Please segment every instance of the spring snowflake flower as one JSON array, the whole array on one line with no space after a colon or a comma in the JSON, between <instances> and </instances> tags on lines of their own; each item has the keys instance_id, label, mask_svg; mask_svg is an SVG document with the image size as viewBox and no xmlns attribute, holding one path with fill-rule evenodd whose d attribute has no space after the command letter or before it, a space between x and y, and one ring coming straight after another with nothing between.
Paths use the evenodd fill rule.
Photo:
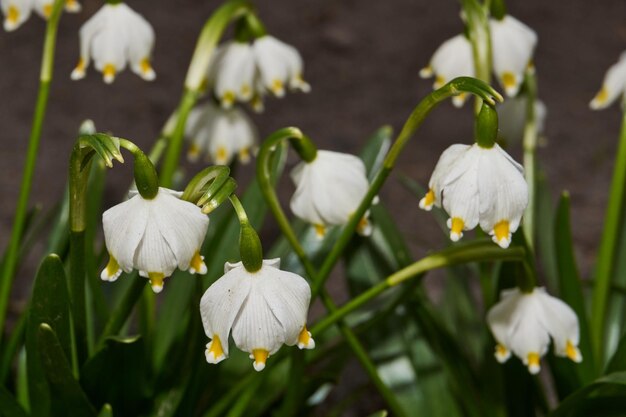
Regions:
<instances>
[{"instance_id":1,"label":"spring snowflake flower","mask_svg":"<svg viewBox=\"0 0 626 417\"><path fill-rule=\"evenodd\" d=\"M4 24L5 31L13 31L23 24L30 16L33 9L41 16L47 19L51 15L53 7L53 0L0 0L0 6L5 17ZM74 13L81 11L81 4L76 0L66 0L65 6L65 10Z\"/></svg>"},{"instance_id":2,"label":"spring snowflake flower","mask_svg":"<svg viewBox=\"0 0 626 417\"><path fill-rule=\"evenodd\" d=\"M253 123L243 111L237 108L223 109L212 104L208 103L195 109L190 113L186 127L186 135L191 142L188 152L188 160L193 161L198 160L200 154L206 152L209 159L218 165L229 165L236 155L241 163L249 163L251 151L258 140L258 133Z\"/></svg>"},{"instance_id":3,"label":"spring snowflake flower","mask_svg":"<svg viewBox=\"0 0 626 417\"><path fill-rule=\"evenodd\" d=\"M449 215L448 226L451 230L450 239L457 242L463 235L463 230L471 230L479 224L483 231L492 235L493 241L503 248L507 248L511 241L511 234L516 231L528 202L528 189L523 174L523 167L516 162L497 144L490 148L482 148L478 144L470 145L455 144L445 150L437 163L429 182L429 190L419 203L420 208L429 211L434 206L443 207Z\"/></svg>"},{"instance_id":4,"label":"spring snowflake flower","mask_svg":"<svg viewBox=\"0 0 626 417\"><path fill-rule=\"evenodd\" d=\"M442 87L451 80L460 76L474 76L474 67L471 44L465 35L460 34L444 42L435 52L428 66L419 71L422 78L429 78L435 75L435 81L433 85L433 89L438 89ZM466 98L466 94L461 94L452 98L453 104L457 107L462 106Z\"/></svg>"},{"instance_id":5,"label":"spring snowflake flower","mask_svg":"<svg viewBox=\"0 0 626 417\"><path fill-rule=\"evenodd\" d=\"M517 95L521 84L524 78L524 73L526 69L531 63L532 58L537 42L537 35L532 29L510 15L505 15L502 20L491 19L490 24L494 72L507 95L511 97Z\"/></svg>"},{"instance_id":6,"label":"spring snowflake flower","mask_svg":"<svg viewBox=\"0 0 626 417\"><path fill-rule=\"evenodd\" d=\"M269 93L277 97L283 97L287 88L304 92L310 92L310 86L302 79L303 67L303 61L298 51L293 47L269 35L265 35L254 40L253 44L236 41L230 41L219 48L216 52L209 71L209 81L214 87L215 94L222 106L227 109L232 107L235 101L250 102L255 110L261 111L263 107L262 101L264 96Z\"/></svg>"},{"instance_id":7,"label":"spring snowflake flower","mask_svg":"<svg viewBox=\"0 0 626 417\"><path fill-rule=\"evenodd\" d=\"M157 77L151 65L150 59L155 39L155 35L151 25L139 14L123 3L116 4L106 4L83 25L80 31L80 59L70 78L76 80L84 78L91 58L95 61L95 68L103 73L103 78L106 83L112 83L118 72L122 71L129 63L132 70L145 80L152 81Z\"/></svg>"},{"instance_id":8,"label":"spring snowflake flower","mask_svg":"<svg viewBox=\"0 0 626 417\"><path fill-rule=\"evenodd\" d=\"M207 231L209 220L196 205L179 199L182 193L160 187L154 199L145 199L138 193L127 200L107 210L103 215L103 226L106 244L110 257L109 263L101 273L101 278L106 281L115 281L123 271L128 273L137 268L140 275L149 279L153 290L157 293L161 292L165 278L170 276L177 267L183 271L189 269L190 273L206 274L207 268L199 252Z\"/></svg>"},{"instance_id":9,"label":"spring snowflake flower","mask_svg":"<svg viewBox=\"0 0 626 417\"><path fill-rule=\"evenodd\" d=\"M218 363L228 357L229 350L228 341L231 333L236 346L243 351L250 353L250 358L254 360L254 369L260 371L264 369L267 358L277 352L283 344L290 346L297 344L300 349L311 349L315 347L315 343L306 327L306 321L311 295L309 284L299 275L279 269L280 259L263 260L261 269L253 273L247 271L241 262L233 264L225 263L225 274L208 288L201 299L200 310L205 333L211 340L206 347L206 360L210 363Z\"/></svg>"},{"instance_id":10,"label":"spring snowflake flower","mask_svg":"<svg viewBox=\"0 0 626 417\"><path fill-rule=\"evenodd\" d=\"M624 93L626 92L626 52L623 52L618 61L608 69L603 81L602 87L590 103L590 108L596 110L605 108L610 105L620 96L624 97Z\"/></svg>"},{"instance_id":11,"label":"spring snowflake flower","mask_svg":"<svg viewBox=\"0 0 626 417\"><path fill-rule=\"evenodd\" d=\"M540 358L547 352L551 337L553 341L555 355L568 358L577 363L582 362L582 356L578 348L579 338L579 326L578 319L574 311L562 301L547 294L544 288L535 288L531 293L525 293L516 288L501 292L501 301L491 308L487 316L488 323L497 342L495 357L501 364L510 358L512 352L522 360L532 374L537 374L540 370Z\"/></svg>"},{"instance_id":12,"label":"spring snowflake flower","mask_svg":"<svg viewBox=\"0 0 626 417\"><path fill-rule=\"evenodd\" d=\"M303 161L295 167L291 173L291 178L296 186L296 190L290 202L291 211L298 217L314 225L318 237L324 237L327 226L342 225L348 222L351 216L356 210L369 189L369 184L366 174L366 170L361 158L348 154L322 150L318 150L315 158L310 162ZM366 214L359 224L357 231L363 235L369 235L371 231L371 226Z\"/></svg>"}]
</instances>

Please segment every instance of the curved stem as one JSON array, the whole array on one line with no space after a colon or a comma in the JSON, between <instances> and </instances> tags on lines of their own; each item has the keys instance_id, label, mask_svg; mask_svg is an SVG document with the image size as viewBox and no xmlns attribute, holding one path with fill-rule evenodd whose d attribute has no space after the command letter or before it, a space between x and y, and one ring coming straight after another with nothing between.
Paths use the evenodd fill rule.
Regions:
<instances>
[{"instance_id":1,"label":"curved stem","mask_svg":"<svg viewBox=\"0 0 626 417\"><path fill-rule=\"evenodd\" d=\"M526 71L525 83L526 85L526 121L524 130L523 145L524 152L523 159L525 171L525 175L528 186L528 205L524 215L523 224L527 242L531 250L534 250L535 244L535 228L536 206L536 152L538 135L535 108L535 104L537 96L537 87L536 78L533 71Z\"/></svg>"},{"instance_id":2,"label":"curved stem","mask_svg":"<svg viewBox=\"0 0 626 417\"><path fill-rule=\"evenodd\" d=\"M598 256L593 293L591 317L591 329L594 352L598 364L603 364L603 345L605 329L605 319L612 276L614 269L616 250L618 243L618 236L623 219L626 182L626 111L624 111L618 148L607 208L604 227Z\"/></svg>"},{"instance_id":3,"label":"curved stem","mask_svg":"<svg viewBox=\"0 0 626 417\"><path fill-rule=\"evenodd\" d=\"M19 253L19 247L24 229L28 205L42 130L43 121L45 117L53 71L55 45L58 25L65 0L56 0L53 6L52 12L47 24L42 58L39 89L31 129L26 159L23 172L23 176L11 234L3 264L0 279L0 329L4 329L6 314Z\"/></svg>"}]
</instances>

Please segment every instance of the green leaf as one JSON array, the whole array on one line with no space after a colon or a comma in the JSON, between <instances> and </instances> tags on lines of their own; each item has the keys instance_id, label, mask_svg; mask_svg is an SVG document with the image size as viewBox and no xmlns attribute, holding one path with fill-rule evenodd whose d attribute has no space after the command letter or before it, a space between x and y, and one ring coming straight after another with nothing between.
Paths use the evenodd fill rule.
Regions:
<instances>
[{"instance_id":1,"label":"green leaf","mask_svg":"<svg viewBox=\"0 0 626 417\"><path fill-rule=\"evenodd\" d=\"M381 167L385 157L391 145L393 130L390 126L384 126L380 128L369 137L365 146L360 153L360 157L363 161L371 181Z\"/></svg>"},{"instance_id":2,"label":"green leaf","mask_svg":"<svg viewBox=\"0 0 626 417\"><path fill-rule=\"evenodd\" d=\"M548 415L551 417L564 417L577 415L577 411L591 395L602 391L608 388L608 390L618 388L624 392L626 389L626 372L623 371L610 374L600 378L594 382L578 390L563 401L553 412Z\"/></svg>"},{"instance_id":3,"label":"green leaf","mask_svg":"<svg viewBox=\"0 0 626 417\"><path fill-rule=\"evenodd\" d=\"M580 340L579 347L584 360L581 364L571 365L577 367L579 376L583 383L591 381L594 376L594 360L591 345L589 327L581 281L574 256L570 223L570 203L569 194L564 193L559 202L555 222L555 242L558 277L561 297L577 314L580 326Z\"/></svg>"},{"instance_id":4,"label":"green leaf","mask_svg":"<svg viewBox=\"0 0 626 417\"><path fill-rule=\"evenodd\" d=\"M626 334L624 334L621 339L615 352L609 361L604 374L608 374L622 371L626 371Z\"/></svg>"},{"instance_id":5,"label":"green leaf","mask_svg":"<svg viewBox=\"0 0 626 417\"><path fill-rule=\"evenodd\" d=\"M31 410L34 415L47 415L50 411L50 392L39 353L38 336L40 325L45 322L55 331L64 356L71 357L70 334L69 298L65 273L62 262L57 255L52 254L47 256L43 261L37 273L31 300L26 332L27 368L29 394Z\"/></svg>"},{"instance_id":6,"label":"green leaf","mask_svg":"<svg viewBox=\"0 0 626 417\"><path fill-rule=\"evenodd\" d=\"M4 386L0 385L0 416L7 417L28 417L28 415L13 396Z\"/></svg>"},{"instance_id":7,"label":"green leaf","mask_svg":"<svg viewBox=\"0 0 626 417\"><path fill-rule=\"evenodd\" d=\"M113 412L112 408L109 404L105 404L98 415L98 417L113 417Z\"/></svg>"},{"instance_id":8,"label":"green leaf","mask_svg":"<svg viewBox=\"0 0 626 417\"><path fill-rule=\"evenodd\" d=\"M536 191L536 204L537 208L536 229L541 233L536 233L537 245L537 253L540 260L548 288L554 291L558 291L558 278L557 263L555 249L555 213L552 200L552 195L544 173L540 170L537 174Z\"/></svg>"},{"instance_id":9,"label":"green leaf","mask_svg":"<svg viewBox=\"0 0 626 417\"><path fill-rule=\"evenodd\" d=\"M77 380L73 376L69 363L61 345L53 329L48 324L44 323L40 325L38 333L38 344L45 374L51 389L52 411L51 416L68 417L96 417L96 411L90 403Z\"/></svg>"},{"instance_id":10,"label":"green leaf","mask_svg":"<svg viewBox=\"0 0 626 417\"><path fill-rule=\"evenodd\" d=\"M146 356L144 342L140 337L128 338L119 338L111 337L106 340L104 347L93 355L84 365L81 375L81 383L96 407L101 407L105 404L109 404L120 415L139 415L145 412L150 405L149 360Z\"/></svg>"}]
</instances>

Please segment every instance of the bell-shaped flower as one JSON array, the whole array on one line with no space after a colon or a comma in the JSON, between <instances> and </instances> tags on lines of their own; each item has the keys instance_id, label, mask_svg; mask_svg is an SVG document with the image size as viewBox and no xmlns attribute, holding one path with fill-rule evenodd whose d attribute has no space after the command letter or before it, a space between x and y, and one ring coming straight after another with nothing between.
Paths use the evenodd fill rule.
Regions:
<instances>
[{"instance_id":1,"label":"bell-shaped flower","mask_svg":"<svg viewBox=\"0 0 626 417\"><path fill-rule=\"evenodd\" d=\"M210 363L218 363L229 356L229 337L231 333L235 344L240 349L249 353L255 370L260 371L264 369L267 358L277 352L283 344L290 346L297 345L301 349L311 349L315 347L315 343L306 327L306 321L311 295L310 287L305 279L296 274L279 269L280 259L263 260L262 268L255 272L248 272L241 262L233 264L225 263L225 274L208 288L200 301L200 310L205 333L211 340L206 346L205 359Z\"/></svg>"},{"instance_id":2,"label":"bell-shaped flower","mask_svg":"<svg viewBox=\"0 0 626 417\"><path fill-rule=\"evenodd\" d=\"M568 358L577 363L582 362L582 356L578 348L579 338L579 323L575 312L564 302L547 294L544 288L536 288L530 293L521 292L518 288L503 291L499 302L489 310L487 317L488 324L497 342L495 357L501 364L511 356L511 351L522 360L532 374L537 374L540 370L540 358L547 352L551 337L553 342L555 355Z\"/></svg>"},{"instance_id":3,"label":"bell-shaped flower","mask_svg":"<svg viewBox=\"0 0 626 417\"><path fill-rule=\"evenodd\" d=\"M53 8L54 0L0 0L0 7L5 17L4 24L5 31L13 31L23 24L30 16L33 9L41 16L46 19L51 15ZM76 0L66 0L65 6L65 10L74 13L81 11L81 4Z\"/></svg>"},{"instance_id":4,"label":"bell-shaped flower","mask_svg":"<svg viewBox=\"0 0 626 417\"><path fill-rule=\"evenodd\" d=\"M235 41L227 42L216 51L209 69L208 81L213 88L215 96L224 108L231 108L236 101L250 103L255 111L263 111L263 97L269 93L277 97L284 97L287 88L304 92L310 92L310 85L303 80L303 61L298 51L293 47L269 35L265 35L256 39L251 43Z\"/></svg>"},{"instance_id":5,"label":"bell-shaped flower","mask_svg":"<svg viewBox=\"0 0 626 417\"><path fill-rule=\"evenodd\" d=\"M442 207L449 214L448 226L451 230L450 239L457 242L463 235L463 230L470 230L480 224L482 230L491 235L495 243L505 249L510 245L512 233L516 231L528 202L528 189L523 174L523 167L516 162L497 144L490 148L484 148L476 144L470 146L457 144L450 147L442 154L430 179L428 192L420 202L420 207L428 211L435 205Z\"/></svg>"},{"instance_id":6,"label":"bell-shaped flower","mask_svg":"<svg viewBox=\"0 0 626 417\"><path fill-rule=\"evenodd\" d=\"M523 137L526 124L528 99L526 94L520 94L515 97L510 98L498 105L499 128L498 137L503 140L508 144L513 144L521 141ZM538 134L541 135L544 130L545 120L547 116L547 110L545 104L540 100L536 99L534 105L534 111L535 127Z\"/></svg>"},{"instance_id":7,"label":"bell-shaped flower","mask_svg":"<svg viewBox=\"0 0 626 417\"><path fill-rule=\"evenodd\" d=\"M186 126L186 135L191 142L188 152L188 159L195 162L202 153L206 153L207 159L218 165L229 165L232 161L236 155L241 163L249 163L251 153L258 139L258 133L253 123L243 110L238 108L224 109L208 103L194 109L190 112Z\"/></svg>"},{"instance_id":8,"label":"bell-shaped flower","mask_svg":"<svg viewBox=\"0 0 626 417\"><path fill-rule=\"evenodd\" d=\"M103 78L106 83L112 83L119 72L125 69L128 63L133 71L147 81L155 80L156 76L150 61L155 39L155 35L152 26L141 16L124 3L106 4L83 25L80 31L80 59L70 78L75 80L84 78L91 59L94 60L96 69L103 73Z\"/></svg>"},{"instance_id":9,"label":"bell-shaped flower","mask_svg":"<svg viewBox=\"0 0 626 417\"><path fill-rule=\"evenodd\" d=\"M429 65L420 71L421 78L429 78L435 75L434 89L440 88L453 79L462 76L474 77L474 64L471 44L465 35L460 34L444 42L436 51L430 61ZM454 105L458 107L462 106L466 98L466 94L461 94L452 98Z\"/></svg>"},{"instance_id":10,"label":"bell-shaped flower","mask_svg":"<svg viewBox=\"0 0 626 417\"><path fill-rule=\"evenodd\" d=\"M532 58L537 42L537 35L531 28L510 15L506 15L500 20L494 19L490 19L491 40L493 60L493 70L500 83L508 96L512 97L516 95L524 78L524 74L527 68L531 63Z\"/></svg>"},{"instance_id":11,"label":"bell-shaped flower","mask_svg":"<svg viewBox=\"0 0 626 417\"><path fill-rule=\"evenodd\" d=\"M600 90L590 103L590 107L595 110L603 109L609 106L620 96L624 97L626 90L626 52L621 54L619 61L609 68L605 76Z\"/></svg>"},{"instance_id":12,"label":"bell-shaped flower","mask_svg":"<svg viewBox=\"0 0 626 417\"><path fill-rule=\"evenodd\" d=\"M314 225L319 238L325 236L326 226L345 225L356 210L369 189L369 184L366 174L366 169L361 159L353 155L323 150L318 150L315 158L310 162L303 161L292 170L291 177L297 189L290 201L291 210L298 217ZM363 235L369 235L371 231L371 226L366 214L360 222L357 231Z\"/></svg>"},{"instance_id":13,"label":"bell-shaped flower","mask_svg":"<svg viewBox=\"0 0 626 417\"><path fill-rule=\"evenodd\" d=\"M32 0L34 9L39 15L45 19L49 18L53 10L54 0ZM66 0L65 5L65 9L67 12L76 13L81 12L82 8L80 4L77 0Z\"/></svg>"},{"instance_id":14,"label":"bell-shaped flower","mask_svg":"<svg viewBox=\"0 0 626 417\"><path fill-rule=\"evenodd\" d=\"M101 274L101 278L106 281L115 281L123 271L130 272L134 269L138 270L140 275L149 279L155 293L161 292L164 279L172 274L177 267L182 271L189 269L190 273L206 274L207 268L199 252L208 228L209 220L195 204L179 199L182 193L160 187L154 199L145 199L138 193L127 200L105 211L102 218L105 240L110 257L109 262Z\"/></svg>"}]
</instances>

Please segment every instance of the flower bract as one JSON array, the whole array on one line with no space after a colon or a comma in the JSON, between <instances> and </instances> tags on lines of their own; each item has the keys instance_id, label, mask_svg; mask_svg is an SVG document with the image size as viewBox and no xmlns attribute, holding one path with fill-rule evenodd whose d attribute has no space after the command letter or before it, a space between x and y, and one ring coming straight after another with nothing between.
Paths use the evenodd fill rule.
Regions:
<instances>
[{"instance_id":1,"label":"flower bract","mask_svg":"<svg viewBox=\"0 0 626 417\"><path fill-rule=\"evenodd\" d=\"M366 169L361 159L353 155L330 151L318 150L315 158L310 162L303 161L295 167L291 173L291 178L296 186L296 190L290 201L291 210L298 217L314 225L318 236L323 238L327 226L342 225L348 222L369 189L369 182L366 175ZM359 223L358 232L364 235L370 235L371 227L366 215Z\"/></svg>"},{"instance_id":2,"label":"flower bract","mask_svg":"<svg viewBox=\"0 0 626 417\"><path fill-rule=\"evenodd\" d=\"M258 133L252 121L241 109L234 107L230 109L225 109L208 103L194 109L190 112L186 126L186 135L191 142L188 152L188 159L195 162L203 152L207 155L207 160L219 165L229 165L236 156L243 163L248 163L253 148L258 140Z\"/></svg>"},{"instance_id":3,"label":"flower bract","mask_svg":"<svg viewBox=\"0 0 626 417\"><path fill-rule=\"evenodd\" d=\"M523 167L516 162L497 144L490 148L482 148L478 144L470 145L455 144L444 151L437 164L429 182L429 190L419 204L422 209L429 210L434 206L443 207L450 217L448 221L451 241L458 241L463 235L463 231L472 229L480 224L482 230L491 235L494 241L503 248L508 247L511 241L511 234L516 231L528 202L528 188L523 175Z\"/></svg>"},{"instance_id":4,"label":"flower bract","mask_svg":"<svg viewBox=\"0 0 626 417\"><path fill-rule=\"evenodd\" d=\"M124 3L106 4L83 25L80 31L80 59L70 78L75 80L84 78L91 59L93 59L96 69L102 73L105 83L112 83L119 72L125 69L128 64L133 71L145 80L151 81L157 77L151 65L151 56L155 39L155 35L151 25L141 16Z\"/></svg>"},{"instance_id":5,"label":"flower bract","mask_svg":"<svg viewBox=\"0 0 626 417\"><path fill-rule=\"evenodd\" d=\"M102 217L106 246L110 256L110 261L101 274L101 278L106 281L115 281L123 271L130 272L134 269L138 270L140 275L149 279L153 290L158 293L162 290L165 278L170 276L176 268L194 273L204 274L208 270L199 251L207 231L209 220L195 204L179 199L181 193L160 187L154 199L145 199L138 193L127 200L107 210Z\"/></svg>"},{"instance_id":6,"label":"flower bract","mask_svg":"<svg viewBox=\"0 0 626 417\"><path fill-rule=\"evenodd\" d=\"M547 352L551 337L553 342L555 355L568 358L577 363L582 361L582 356L578 348L579 338L579 323L575 312L564 302L547 294L544 288L535 288L531 293L526 293L516 288L502 292L500 301L488 311L487 320L493 334L498 344L495 353L496 359L501 363L505 361L511 356L511 352L520 358L532 374L540 372L540 359Z\"/></svg>"},{"instance_id":7,"label":"flower bract","mask_svg":"<svg viewBox=\"0 0 626 417\"><path fill-rule=\"evenodd\" d=\"M606 108L614 102L618 97L623 96L626 91L626 52L623 52L618 62L611 66L606 73L600 90L590 103L590 107L595 110Z\"/></svg>"},{"instance_id":8,"label":"flower bract","mask_svg":"<svg viewBox=\"0 0 626 417\"><path fill-rule=\"evenodd\" d=\"M311 294L309 284L299 275L279 269L280 259L263 260L261 269L253 273L247 271L241 262L233 264L225 263L225 274L209 287L201 299L200 310L205 333L211 340L206 347L206 360L210 363L218 363L229 356L229 335L232 335L235 345L240 349L249 353L256 371L264 370L267 358L277 352L283 344L290 346L297 344L300 349L311 349L315 347L315 343L306 327L306 322Z\"/></svg>"}]
</instances>

